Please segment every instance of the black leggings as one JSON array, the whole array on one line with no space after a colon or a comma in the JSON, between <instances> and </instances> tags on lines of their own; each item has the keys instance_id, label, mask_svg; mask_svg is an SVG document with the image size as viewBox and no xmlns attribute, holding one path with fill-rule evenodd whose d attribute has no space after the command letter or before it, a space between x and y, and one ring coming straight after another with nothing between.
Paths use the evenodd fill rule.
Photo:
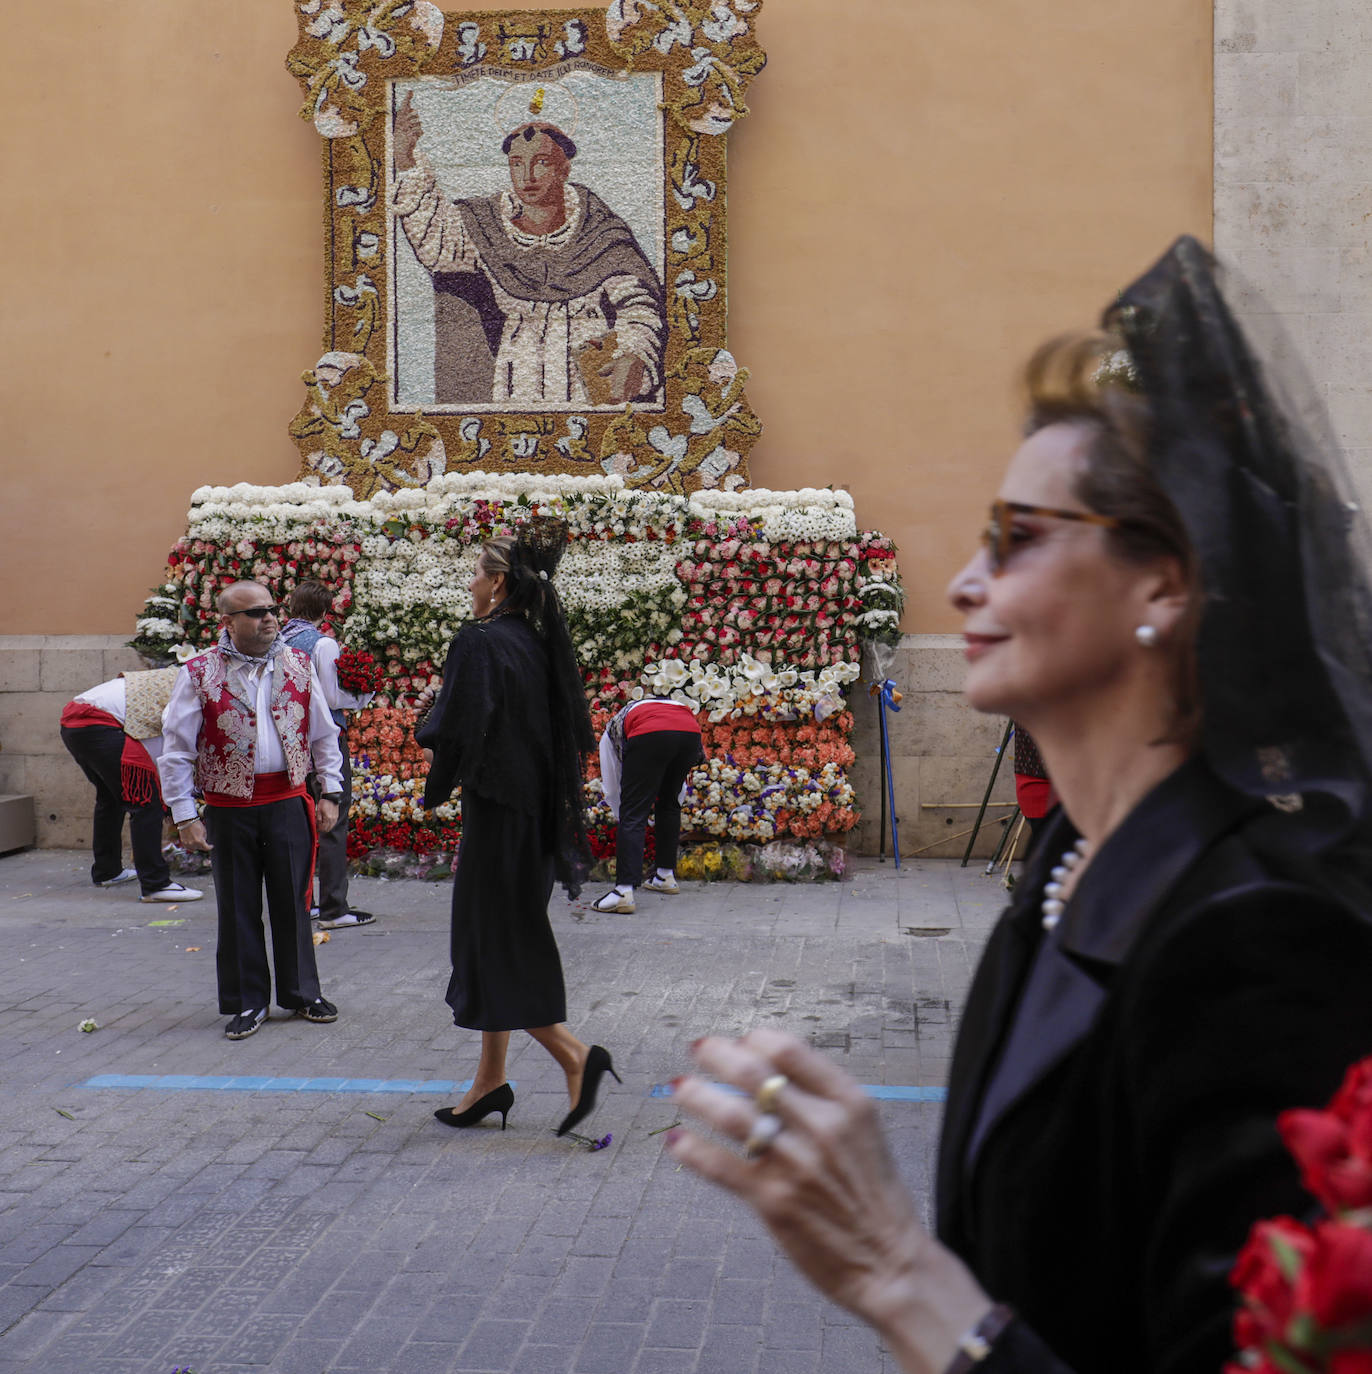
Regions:
<instances>
[{"instance_id":1,"label":"black leggings","mask_svg":"<svg viewBox=\"0 0 1372 1374\"><path fill-rule=\"evenodd\" d=\"M626 738L622 763L620 809L616 849L616 884L638 887L642 881L646 825L650 810L655 815L656 865L662 869L675 868L680 830L680 805L677 797L689 772L704 756L698 731L652 731Z\"/></svg>"},{"instance_id":2,"label":"black leggings","mask_svg":"<svg viewBox=\"0 0 1372 1374\"><path fill-rule=\"evenodd\" d=\"M121 774L125 736L123 730L105 724L80 727L60 727L61 739L96 791L92 829L93 864L90 875L94 883L107 882L122 872L122 833L125 813L129 818L131 849L142 892L146 896L166 888L172 882L170 870L162 852L163 810L161 799L141 806L123 802Z\"/></svg>"}]
</instances>

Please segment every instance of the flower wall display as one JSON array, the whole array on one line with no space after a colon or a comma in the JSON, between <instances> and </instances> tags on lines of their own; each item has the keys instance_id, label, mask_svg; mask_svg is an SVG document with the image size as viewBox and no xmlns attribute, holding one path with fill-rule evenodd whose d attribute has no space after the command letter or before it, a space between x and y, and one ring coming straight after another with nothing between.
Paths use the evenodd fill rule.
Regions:
<instances>
[{"instance_id":1,"label":"flower wall display","mask_svg":"<svg viewBox=\"0 0 1372 1374\"><path fill-rule=\"evenodd\" d=\"M218 637L215 592L240 576L262 580L279 600L307 576L337 588L331 628L382 688L374 704L353 715L349 741L355 768L350 854L398 848L424 855L452 852L461 830L457 801L426 814L421 803L425 765L413 738L413 695L438 676L451 637L472 612L468 584L482 543L539 514L557 515L569 524L569 545L556 579L582 667L596 732L627 702L648 693L672 697L699 712L707 761L689 780L682 829L715 843L790 844L843 835L858 819L849 772L853 721L844 694L858 678L859 639L893 634L902 598L892 547L881 535L859 532L848 493L834 490L700 492L688 495L632 489L619 477L471 473L441 475L422 487L356 500L347 488L312 486L203 488L194 494L186 533L170 553L166 582L152 593L137 624L136 648L165 657L206 647ZM594 763L590 770L591 831L598 858L613 853L614 822L601 800ZM790 866L806 874L833 869L812 856ZM788 873L787 866L758 862L757 872Z\"/></svg>"}]
</instances>

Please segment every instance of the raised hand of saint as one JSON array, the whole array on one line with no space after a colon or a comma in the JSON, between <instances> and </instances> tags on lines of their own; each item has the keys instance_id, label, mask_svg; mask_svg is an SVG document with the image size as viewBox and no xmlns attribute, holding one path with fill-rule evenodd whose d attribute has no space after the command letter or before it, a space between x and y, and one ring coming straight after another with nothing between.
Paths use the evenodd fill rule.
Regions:
<instances>
[{"instance_id":1,"label":"raised hand of saint","mask_svg":"<svg viewBox=\"0 0 1372 1374\"><path fill-rule=\"evenodd\" d=\"M423 131L422 123L413 103L413 91L407 91L396 111L393 127L393 153L396 172L408 171L415 166L415 152Z\"/></svg>"}]
</instances>

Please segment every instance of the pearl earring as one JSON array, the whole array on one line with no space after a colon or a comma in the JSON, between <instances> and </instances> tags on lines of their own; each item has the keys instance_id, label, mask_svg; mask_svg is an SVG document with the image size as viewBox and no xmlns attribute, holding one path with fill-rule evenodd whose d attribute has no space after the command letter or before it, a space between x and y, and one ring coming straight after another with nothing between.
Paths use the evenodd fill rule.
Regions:
<instances>
[{"instance_id":1,"label":"pearl earring","mask_svg":"<svg viewBox=\"0 0 1372 1374\"><path fill-rule=\"evenodd\" d=\"M1151 649L1158 645L1160 636L1157 628L1150 624L1141 624L1134 630L1134 635L1140 646Z\"/></svg>"}]
</instances>

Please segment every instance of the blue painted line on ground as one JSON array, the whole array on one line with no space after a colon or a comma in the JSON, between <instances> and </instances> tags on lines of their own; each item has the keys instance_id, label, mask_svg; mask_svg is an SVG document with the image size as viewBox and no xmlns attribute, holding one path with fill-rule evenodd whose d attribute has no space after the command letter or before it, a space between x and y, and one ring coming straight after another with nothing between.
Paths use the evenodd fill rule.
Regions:
<instances>
[{"instance_id":1,"label":"blue painted line on ground","mask_svg":"<svg viewBox=\"0 0 1372 1374\"><path fill-rule=\"evenodd\" d=\"M304 1092L370 1094L445 1094L468 1091L472 1081L346 1078L338 1077L303 1078L299 1077L101 1074L92 1077L78 1086L92 1089L275 1092ZM945 1101L946 1091L943 1087L886 1085L861 1085L868 1095L879 1100L921 1103ZM652 1085L649 1095L655 1099L673 1096L670 1082Z\"/></svg>"},{"instance_id":2,"label":"blue painted line on ground","mask_svg":"<svg viewBox=\"0 0 1372 1374\"><path fill-rule=\"evenodd\" d=\"M96 1089L132 1089L269 1092L315 1092L373 1094L396 1093L416 1094L466 1091L471 1085L471 1081L318 1077L314 1078L247 1076L147 1075L101 1074L92 1077L78 1086Z\"/></svg>"},{"instance_id":3,"label":"blue painted line on ground","mask_svg":"<svg viewBox=\"0 0 1372 1374\"><path fill-rule=\"evenodd\" d=\"M881 1085L863 1085L866 1093L874 1099L909 1102L943 1102L946 1098L946 1089L942 1087Z\"/></svg>"}]
</instances>

